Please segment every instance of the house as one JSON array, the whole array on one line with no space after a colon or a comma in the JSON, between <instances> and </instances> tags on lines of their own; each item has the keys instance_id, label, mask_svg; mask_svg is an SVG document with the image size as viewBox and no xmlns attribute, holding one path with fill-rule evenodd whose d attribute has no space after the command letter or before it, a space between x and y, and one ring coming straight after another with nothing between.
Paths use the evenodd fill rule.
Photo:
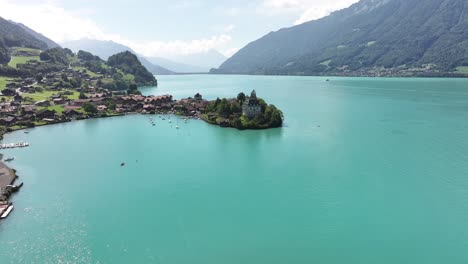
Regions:
<instances>
[{"instance_id":1,"label":"house","mask_svg":"<svg viewBox=\"0 0 468 264\"><path fill-rule=\"evenodd\" d=\"M37 119L53 119L55 117L55 113L57 112L51 110L45 109L41 110L39 110L36 114Z\"/></svg>"},{"instance_id":2,"label":"house","mask_svg":"<svg viewBox=\"0 0 468 264\"><path fill-rule=\"evenodd\" d=\"M4 114L9 113L15 112L18 109L15 106L10 103L3 103L1 104L0 105L0 113Z\"/></svg>"},{"instance_id":3,"label":"house","mask_svg":"<svg viewBox=\"0 0 468 264\"><path fill-rule=\"evenodd\" d=\"M16 90L11 88L7 88L2 90L2 94L5 96L14 96L16 94Z\"/></svg>"},{"instance_id":4,"label":"house","mask_svg":"<svg viewBox=\"0 0 468 264\"><path fill-rule=\"evenodd\" d=\"M51 105L50 101L46 100L41 100L43 101L39 101L34 104L37 106L41 106L46 107Z\"/></svg>"},{"instance_id":5,"label":"house","mask_svg":"<svg viewBox=\"0 0 468 264\"><path fill-rule=\"evenodd\" d=\"M255 90L253 90L249 98L245 100L245 101L242 107L243 113L246 117L250 119L261 113L261 106L257 98Z\"/></svg>"},{"instance_id":6,"label":"house","mask_svg":"<svg viewBox=\"0 0 468 264\"><path fill-rule=\"evenodd\" d=\"M7 117L0 118L0 125L4 126L8 126L14 124L16 121L16 117L9 116Z\"/></svg>"},{"instance_id":7,"label":"house","mask_svg":"<svg viewBox=\"0 0 468 264\"><path fill-rule=\"evenodd\" d=\"M98 112L102 112L107 110L107 106L103 105L101 105L97 106L97 108Z\"/></svg>"},{"instance_id":8,"label":"house","mask_svg":"<svg viewBox=\"0 0 468 264\"><path fill-rule=\"evenodd\" d=\"M34 105L23 105L22 108L23 114L33 114L36 110L36 106Z\"/></svg>"},{"instance_id":9,"label":"house","mask_svg":"<svg viewBox=\"0 0 468 264\"><path fill-rule=\"evenodd\" d=\"M14 101L18 102L22 102L23 101L23 97L17 93L16 93L13 99Z\"/></svg>"},{"instance_id":10,"label":"house","mask_svg":"<svg viewBox=\"0 0 468 264\"><path fill-rule=\"evenodd\" d=\"M106 96L106 94L102 93L91 93L93 94L89 94L88 98L101 98Z\"/></svg>"},{"instance_id":11,"label":"house","mask_svg":"<svg viewBox=\"0 0 468 264\"><path fill-rule=\"evenodd\" d=\"M144 105L143 106L143 110L148 111L148 112L153 111L155 110L155 106L150 104L146 104Z\"/></svg>"},{"instance_id":12,"label":"house","mask_svg":"<svg viewBox=\"0 0 468 264\"><path fill-rule=\"evenodd\" d=\"M63 112L65 116L70 117L79 117L83 116L83 113L78 111L77 110L73 108L68 108L70 109L65 109L64 112Z\"/></svg>"},{"instance_id":13,"label":"house","mask_svg":"<svg viewBox=\"0 0 468 264\"><path fill-rule=\"evenodd\" d=\"M62 97L59 98L53 99L54 104L56 105L65 104L67 101L68 100Z\"/></svg>"},{"instance_id":14,"label":"house","mask_svg":"<svg viewBox=\"0 0 468 264\"><path fill-rule=\"evenodd\" d=\"M83 104L88 103L92 100L89 99L79 99L72 102L73 107L74 106L81 107Z\"/></svg>"}]
</instances>

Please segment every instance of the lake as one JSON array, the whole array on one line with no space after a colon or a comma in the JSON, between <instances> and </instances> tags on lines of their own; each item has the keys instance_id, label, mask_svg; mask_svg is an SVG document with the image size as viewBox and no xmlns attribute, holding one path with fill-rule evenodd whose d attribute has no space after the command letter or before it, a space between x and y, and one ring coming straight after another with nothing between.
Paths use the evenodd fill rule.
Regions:
<instances>
[{"instance_id":1,"label":"lake","mask_svg":"<svg viewBox=\"0 0 468 264\"><path fill-rule=\"evenodd\" d=\"M460 264L468 262L468 79L345 78L299 77L185 75L158 77L160 87L141 88L144 94L171 94L177 99L200 93L207 99L234 97L241 91L248 93L255 88L257 95L284 111L284 128L259 131L241 131L213 126L197 120L183 121L172 116L172 124L156 115L156 126L152 126L147 115L140 115L80 121L32 129L29 135L21 131L6 135L3 142L28 141L30 148L3 151L6 156L15 156L11 166L17 170L24 187L13 199L15 209L7 220L0 222L0 263L159 263L178 264L341 263L391 263Z\"/></svg>"}]
</instances>

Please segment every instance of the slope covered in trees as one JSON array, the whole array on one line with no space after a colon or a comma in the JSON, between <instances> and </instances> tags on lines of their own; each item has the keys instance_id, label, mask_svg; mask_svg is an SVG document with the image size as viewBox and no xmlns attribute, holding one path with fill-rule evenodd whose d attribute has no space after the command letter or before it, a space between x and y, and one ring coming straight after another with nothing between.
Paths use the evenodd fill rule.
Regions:
<instances>
[{"instance_id":1,"label":"slope covered in trees","mask_svg":"<svg viewBox=\"0 0 468 264\"><path fill-rule=\"evenodd\" d=\"M348 73L358 75L366 75L371 72L395 70L401 73L410 72L416 68L439 74L453 71L456 67L468 65L468 1L464 0L362 0L348 8L335 12L327 17L271 33L249 44L229 59L215 72L220 73L273 74L291 74L304 75Z\"/></svg>"},{"instance_id":2,"label":"slope covered in trees","mask_svg":"<svg viewBox=\"0 0 468 264\"><path fill-rule=\"evenodd\" d=\"M157 82L155 78L141 63L135 55L128 51L126 51L114 55L110 57L107 62L108 66L114 67L121 70L127 74L131 74L135 76L135 82L140 85L144 85L148 86L157 85Z\"/></svg>"},{"instance_id":3,"label":"slope covered in trees","mask_svg":"<svg viewBox=\"0 0 468 264\"><path fill-rule=\"evenodd\" d=\"M0 38L3 39L4 43L7 47L23 47L40 49L44 50L48 48L48 46L44 41L39 40L32 35L27 32L21 27L4 19L0 17Z\"/></svg>"}]
</instances>

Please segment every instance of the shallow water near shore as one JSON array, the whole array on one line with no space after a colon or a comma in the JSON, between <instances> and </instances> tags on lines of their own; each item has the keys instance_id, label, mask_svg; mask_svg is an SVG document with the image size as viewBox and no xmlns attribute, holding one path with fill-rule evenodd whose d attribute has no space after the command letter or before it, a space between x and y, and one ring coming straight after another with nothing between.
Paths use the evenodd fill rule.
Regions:
<instances>
[{"instance_id":1,"label":"shallow water near shore","mask_svg":"<svg viewBox=\"0 0 468 264\"><path fill-rule=\"evenodd\" d=\"M239 91L249 92L255 88L258 95L283 110L286 119L284 128L259 131L241 131L216 127L197 120L184 121L172 116L172 124L155 116L156 126L152 127L148 114L81 121L36 128L26 135L21 131L6 135L3 142L28 141L31 147L4 151L5 156L16 157L10 165L17 170L24 187L13 199L15 209L8 219L0 222L0 263L201 263L205 264L270 263L453 263L468 263L468 79L396 79L340 78L298 77L185 75L187 76L159 76L160 88L141 88L144 94L172 94L177 99L200 93L207 99L236 96Z\"/></svg>"}]
</instances>

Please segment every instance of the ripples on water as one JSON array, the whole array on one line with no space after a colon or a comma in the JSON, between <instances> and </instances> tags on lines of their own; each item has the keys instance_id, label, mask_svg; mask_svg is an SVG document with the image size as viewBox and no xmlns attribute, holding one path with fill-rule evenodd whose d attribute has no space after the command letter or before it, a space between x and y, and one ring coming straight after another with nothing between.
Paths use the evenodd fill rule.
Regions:
<instances>
[{"instance_id":1,"label":"ripples on water","mask_svg":"<svg viewBox=\"0 0 468 264\"><path fill-rule=\"evenodd\" d=\"M241 131L213 127L200 121L180 122L180 131L157 119L155 128L150 125L146 116L129 116L121 118L85 121L34 129L28 136L20 132L6 136L5 140L14 142L27 139L32 145L28 150L8 150L6 154L17 157L14 163L26 185L14 199L15 211L8 220L0 224L0 253L2 263L205 263L406 263L468 263L468 138L468 97L466 80L333 78L328 84L323 77L201 76L161 76L159 88L144 88L144 94L174 94L176 98L192 96L198 91L206 98L227 97L256 88L257 94L285 111L285 128L265 131ZM124 161L128 164L123 168L118 165Z\"/></svg>"}]
</instances>

